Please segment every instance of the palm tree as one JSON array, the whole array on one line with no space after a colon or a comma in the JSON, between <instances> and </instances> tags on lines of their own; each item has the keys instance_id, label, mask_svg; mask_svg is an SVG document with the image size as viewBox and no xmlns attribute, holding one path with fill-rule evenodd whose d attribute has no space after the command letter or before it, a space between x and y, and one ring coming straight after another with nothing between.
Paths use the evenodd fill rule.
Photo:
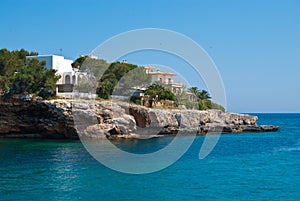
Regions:
<instances>
[{"instance_id":1,"label":"palm tree","mask_svg":"<svg viewBox=\"0 0 300 201\"><path fill-rule=\"evenodd\" d=\"M210 95L209 94L206 90L202 90L198 92L197 95L198 100L199 104L199 109L202 110L211 109L209 105L208 107L206 103L207 101L207 100L211 99Z\"/></svg>"},{"instance_id":2,"label":"palm tree","mask_svg":"<svg viewBox=\"0 0 300 201\"><path fill-rule=\"evenodd\" d=\"M187 90L191 93L192 93L197 96L197 95L199 91L197 87L191 87Z\"/></svg>"},{"instance_id":3,"label":"palm tree","mask_svg":"<svg viewBox=\"0 0 300 201\"><path fill-rule=\"evenodd\" d=\"M207 102L207 100L211 99L211 97L209 93L207 92L209 91L204 90L200 90L196 87L190 87L188 90L189 92L194 94L198 101L199 107L200 110L209 109L209 107L207 107L205 102Z\"/></svg>"},{"instance_id":4,"label":"palm tree","mask_svg":"<svg viewBox=\"0 0 300 201\"><path fill-rule=\"evenodd\" d=\"M192 93L194 96L193 100L194 99L196 101L198 101L198 97L199 89L196 87L190 87L188 90L188 92Z\"/></svg>"},{"instance_id":5,"label":"palm tree","mask_svg":"<svg viewBox=\"0 0 300 201\"><path fill-rule=\"evenodd\" d=\"M151 96L154 98L154 97L158 96L158 100L166 99L174 101L176 98L176 97L173 93L173 92L166 88L164 86L157 82L154 83L148 87L146 91L146 95L150 95Z\"/></svg>"},{"instance_id":6,"label":"palm tree","mask_svg":"<svg viewBox=\"0 0 300 201\"><path fill-rule=\"evenodd\" d=\"M197 94L197 98L202 101L205 100L211 99L210 95L209 95L208 91L204 90L200 90L202 91L198 91Z\"/></svg>"}]
</instances>

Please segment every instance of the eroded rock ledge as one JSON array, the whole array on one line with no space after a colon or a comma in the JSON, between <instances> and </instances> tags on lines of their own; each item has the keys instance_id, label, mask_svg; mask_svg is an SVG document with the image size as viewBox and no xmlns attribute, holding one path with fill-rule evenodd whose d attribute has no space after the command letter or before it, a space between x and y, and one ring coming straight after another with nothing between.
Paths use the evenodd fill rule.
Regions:
<instances>
[{"instance_id":1,"label":"eroded rock ledge","mask_svg":"<svg viewBox=\"0 0 300 201\"><path fill-rule=\"evenodd\" d=\"M105 137L114 138L122 137L126 138L137 137L145 138L166 135L173 135L178 134L187 135L196 133L202 135L206 134L221 133L262 132L273 131L277 131L279 126L261 126L257 125L257 117L244 114L226 113L219 110L209 110L205 111L191 110L173 110L151 109L145 107L124 103L104 101L103 102L87 100L60 100L42 101L26 102L18 100L11 100L9 101L0 101L0 137L36 138L78 139L78 137L99 138Z\"/></svg>"}]
</instances>

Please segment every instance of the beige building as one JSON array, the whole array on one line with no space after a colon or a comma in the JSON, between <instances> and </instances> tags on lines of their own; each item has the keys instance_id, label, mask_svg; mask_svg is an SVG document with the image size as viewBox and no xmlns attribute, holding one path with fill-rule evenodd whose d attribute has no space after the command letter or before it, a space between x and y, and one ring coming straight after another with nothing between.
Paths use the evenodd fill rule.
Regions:
<instances>
[{"instance_id":1,"label":"beige building","mask_svg":"<svg viewBox=\"0 0 300 201\"><path fill-rule=\"evenodd\" d=\"M174 76L176 76L176 74L175 73L167 72L161 72L159 68L157 68L150 66L145 66L144 68L147 74L151 75L151 83L158 82L162 84L164 86L169 89L174 93L177 94L182 92L183 87L183 83L179 82L174 82Z\"/></svg>"}]
</instances>

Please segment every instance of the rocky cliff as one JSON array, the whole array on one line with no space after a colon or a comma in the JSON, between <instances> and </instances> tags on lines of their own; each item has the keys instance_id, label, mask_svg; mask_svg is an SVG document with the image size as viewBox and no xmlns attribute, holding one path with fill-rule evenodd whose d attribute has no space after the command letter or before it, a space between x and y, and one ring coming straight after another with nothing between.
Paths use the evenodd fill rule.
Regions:
<instances>
[{"instance_id":1,"label":"rocky cliff","mask_svg":"<svg viewBox=\"0 0 300 201\"><path fill-rule=\"evenodd\" d=\"M261 126L257 125L257 117L244 114L239 114L223 112L219 110L209 110L205 111L191 110L173 110L151 109L145 107L118 102L83 100L66 100L32 101L29 102L17 100L11 100L9 101L0 101L0 137L7 137L34 138L32 137L47 138L76 139L80 136L81 137L97 138L106 137L112 138L117 137L150 137L162 135L172 135L179 134L186 135L190 134L231 133L272 131L276 131L280 128L276 126Z\"/></svg>"}]
</instances>

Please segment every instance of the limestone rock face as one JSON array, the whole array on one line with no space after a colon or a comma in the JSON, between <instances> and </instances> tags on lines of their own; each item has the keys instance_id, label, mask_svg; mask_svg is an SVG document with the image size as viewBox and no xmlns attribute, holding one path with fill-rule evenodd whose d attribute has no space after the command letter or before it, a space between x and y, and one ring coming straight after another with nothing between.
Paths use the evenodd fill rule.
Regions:
<instances>
[{"instance_id":1,"label":"limestone rock face","mask_svg":"<svg viewBox=\"0 0 300 201\"><path fill-rule=\"evenodd\" d=\"M128 108L128 113L133 116L135 121L136 121L136 125L142 128L148 127L151 123L151 119L149 113L149 109L145 107L133 106L129 107Z\"/></svg>"},{"instance_id":2,"label":"limestone rock face","mask_svg":"<svg viewBox=\"0 0 300 201\"><path fill-rule=\"evenodd\" d=\"M125 110L124 105L122 108L119 104L107 101L100 102L96 101L81 101L72 101L72 109L74 122L76 126L78 133L80 137L102 137L108 135L128 135L132 133L136 130L136 122L133 116L129 115Z\"/></svg>"},{"instance_id":3,"label":"limestone rock face","mask_svg":"<svg viewBox=\"0 0 300 201\"><path fill-rule=\"evenodd\" d=\"M223 112L219 110L208 110L204 111L192 110L174 110L150 109L142 106L132 105L125 103L105 101L79 100L57 100L28 102L19 100L10 100L8 101L0 101L0 137L29 137L52 138L60 138L77 139L80 137L94 138L115 137L123 136L125 137L145 135L151 136L162 135L173 135L178 133L185 134L198 133L198 134L221 133L259 132L266 131L275 131L280 128L276 126L258 126L256 123L258 119L256 116Z\"/></svg>"},{"instance_id":4,"label":"limestone rock face","mask_svg":"<svg viewBox=\"0 0 300 201\"><path fill-rule=\"evenodd\" d=\"M244 114L228 113L226 113L226 122L227 124L238 125L256 125L256 120L257 122L258 118L257 116L251 116Z\"/></svg>"},{"instance_id":5,"label":"limestone rock face","mask_svg":"<svg viewBox=\"0 0 300 201\"><path fill-rule=\"evenodd\" d=\"M167 127L178 126L178 123L175 117L175 113L173 111L157 109L151 109L150 111L149 109L149 114L151 121L151 126L156 127L162 127L160 128Z\"/></svg>"},{"instance_id":6,"label":"limestone rock face","mask_svg":"<svg viewBox=\"0 0 300 201\"><path fill-rule=\"evenodd\" d=\"M62 109L46 102L25 102L18 100L11 100L6 102L0 101L0 137L23 137L32 136L44 138L77 138L77 134L74 128L73 121L69 114L68 108Z\"/></svg>"}]
</instances>

